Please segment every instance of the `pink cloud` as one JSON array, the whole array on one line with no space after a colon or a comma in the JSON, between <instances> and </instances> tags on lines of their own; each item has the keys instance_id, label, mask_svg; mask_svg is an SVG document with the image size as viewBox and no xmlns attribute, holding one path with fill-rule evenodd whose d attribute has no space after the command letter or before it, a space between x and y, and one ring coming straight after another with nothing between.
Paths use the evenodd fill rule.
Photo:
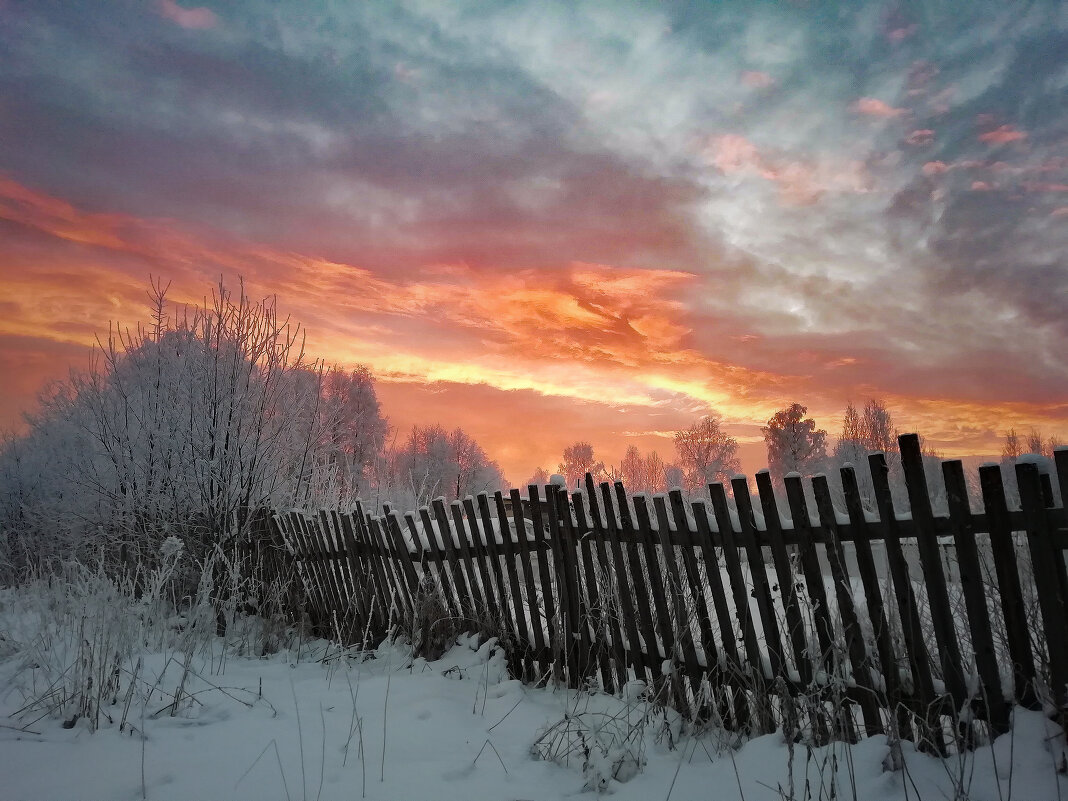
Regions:
<instances>
[{"instance_id":1,"label":"pink cloud","mask_svg":"<svg viewBox=\"0 0 1068 801\"><path fill-rule=\"evenodd\" d=\"M897 108L893 107L881 100L874 98L863 97L856 101L852 106L853 110L857 113L869 116L884 118L892 118L901 116L907 113L907 109Z\"/></svg>"},{"instance_id":2,"label":"pink cloud","mask_svg":"<svg viewBox=\"0 0 1068 801\"><path fill-rule=\"evenodd\" d=\"M757 147L745 137L734 134L726 134L715 138L711 143L709 155L714 166L728 174L748 170L763 171L762 160Z\"/></svg>"},{"instance_id":3,"label":"pink cloud","mask_svg":"<svg viewBox=\"0 0 1068 801\"><path fill-rule=\"evenodd\" d=\"M1064 206L1053 210L1050 214L1051 217L1068 217L1068 206Z\"/></svg>"},{"instance_id":4,"label":"pink cloud","mask_svg":"<svg viewBox=\"0 0 1068 801\"><path fill-rule=\"evenodd\" d=\"M980 135L978 141L991 144L1005 144L1017 141L1025 140L1028 136L1027 132L1018 130L1010 125L1002 125L996 129Z\"/></svg>"},{"instance_id":5,"label":"pink cloud","mask_svg":"<svg viewBox=\"0 0 1068 801\"><path fill-rule=\"evenodd\" d=\"M766 88L775 84L775 80L767 73L756 71L745 71L741 73L740 79L742 84L748 87L756 89Z\"/></svg>"},{"instance_id":6,"label":"pink cloud","mask_svg":"<svg viewBox=\"0 0 1068 801\"><path fill-rule=\"evenodd\" d=\"M764 154L749 140L735 133L714 137L707 148L705 154L709 162L726 174L752 174L779 186L781 200L788 205L808 205L817 201L826 193L863 193L871 191L874 181L863 163L855 161L834 163L793 159L783 154Z\"/></svg>"},{"instance_id":7,"label":"pink cloud","mask_svg":"<svg viewBox=\"0 0 1068 801\"><path fill-rule=\"evenodd\" d=\"M909 134L905 140L908 145L919 147L924 147L933 143L935 137L933 130L927 129L918 129Z\"/></svg>"},{"instance_id":8,"label":"pink cloud","mask_svg":"<svg viewBox=\"0 0 1068 801\"><path fill-rule=\"evenodd\" d=\"M159 0L157 7L158 12L165 18L184 28L201 30L215 27L219 21L217 15L207 7L185 8L173 0Z\"/></svg>"},{"instance_id":9,"label":"pink cloud","mask_svg":"<svg viewBox=\"0 0 1068 801\"><path fill-rule=\"evenodd\" d=\"M988 183L984 181L973 181L971 185L972 191L990 191L993 187Z\"/></svg>"},{"instance_id":10,"label":"pink cloud","mask_svg":"<svg viewBox=\"0 0 1068 801\"><path fill-rule=\"evenodd\" d=\"M925 163L922 169L922 174L929 176L946 173L950 168L945 162L939 161L933 161Z\"/></svg>"}]
</instances>

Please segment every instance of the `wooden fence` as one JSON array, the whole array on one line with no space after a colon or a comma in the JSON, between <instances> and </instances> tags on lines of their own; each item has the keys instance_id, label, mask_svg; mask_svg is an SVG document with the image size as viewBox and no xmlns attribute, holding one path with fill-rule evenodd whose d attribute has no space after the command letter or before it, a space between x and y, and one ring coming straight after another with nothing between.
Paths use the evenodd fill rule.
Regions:
<instances>
[{"instance_id":1,"label":"wooden fence","mask_svg":"<svg viewBox=\"0 0 1068 801\"><path fill-rule=\"evenodd\" d=\"M961 462L941 463L949 514L934 513L917 436L900 437L900 467L907 487L908 513L896 508L884 455L869 456L870 480L864 493L852 468L841 469L841 485L789 476L779 497L766 470L756 475L756 497L744 476L708 487L708 500L687 501L679 491L648 498L587 477L584 490L532 486L526 499L516 490L398 514L372 515L363 510L273 513L271 535L285 544L304 581L310 614L323 629L353 642L382 635L390 625L414 616L428 596L437 597L448 617L497 633L509 643L513 672L531 681L550 675L574 686L594 682L610 693L639 678L687 716L719 714L727 725L767 731L797 714L803 699L848 713L833 720L847 736L854 725L868 735L889 730L940 748L944 732L964 732L974 718L998 733L1008 728L1011 703L1068 709L1068 584L1065 567L1068 527L1064 505L1054 506L1053 479L1029 463L1015 465L1020 509L1007 499L999 466L979 468L983 510L973 512ZM1056 452L1056 485L1062 499L1068 497L1068 449ZM944 570L947 549L954 563L951 581Z\"/></svg>"}]
</instances>

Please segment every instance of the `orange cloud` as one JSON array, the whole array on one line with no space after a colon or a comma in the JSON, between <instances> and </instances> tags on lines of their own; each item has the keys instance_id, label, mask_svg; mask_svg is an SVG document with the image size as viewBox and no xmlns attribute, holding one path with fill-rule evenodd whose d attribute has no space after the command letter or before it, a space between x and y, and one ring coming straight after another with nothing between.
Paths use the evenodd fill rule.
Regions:
<instances>
[{"instance_id":1,"label":"orange cloud","mask_svg":"<svg viewBox=\"0 0 1068 801\"><path fill-rule=\"evenodd\" d=\"M893 118L902 116L908 113L906 109L898 108L893 107L881 100L874 98L865 97L859 99L852 105L852 109L859 114L883 118Z\"/></svg>"},{"instance_id":2,"label":"orange cloud","mask_svg":"<svg viewBox=\"0 0 1068 801\"><path fill-rule=\"evenodd\" d=\"M1025 131L1019 130L1010 125L1002 125L996 129L982 134L978 137L980 141L989 144L1004 144L1027 139L1028 135Z\"/></svg>"},{"instance_id":3,"label":"orange cloud","mask_svg":"<svg viewBox=\"0 0 1068 801\"><path fill-rule=\"evenodd\" d=\"M0 405L9 425L17 407L30 408L32 377L55 374L63 359L81 366L85 351L110 319L129 326L145 316L145 280L149 272L173 280L172 300L194 303L222 273L230 282L244 274L251 294L278 293L282 310L308 326L308 352L342 364L367 363L379 377L386 409L398 427L430 420L463 425L501 458L512 481L521 481L541 461L584 433L610 462L622 455L621 431L677 429L713 408L740 432L766 421L775 410L794 399L805 400L827 429L836 429L841 392L856 392L856 357L801 349L775 359L778 369L756 369L699 343L696 299L713 296L718 287L705 277L684 271L571 262L535 269L496 271L491 265L429 264L400 275L377 273L360 266L187 231L169 222L87 211L0 176L0 218L13 224L0 277L0 362L24 376L10 385L21 400ZM989 432L963 441L994 447L1000 419L1032 423L1054 434L1068 417L1068 411L1045 404L987 405L951 397L934 401L903 392L891 403L906 426L926 432L946 429L948 421ZM816 168L767 161L740 136L726 141L722 162L729 169L754 170L793 192L832 178ZM770 345L765 337L740 330L724 335L730 350L759 364ZM555 414L568 420L517 434L516 420L550 420Z\"/></svg>"},{"instance_id":4,"label":"orange cloud","mask_svg":"<svg viewBox=\"0 0 1068 801\"><path fill-rule=\"evenodd\" d=\"M192 301L220 274L246 276L250 285L278 293L287 309L311 328L314 348L332 360L368 363L381 374L423 380L489 384L503 390L529 389L548 395L594 400L603 398L606 379L615 386L614 397L635 405L656 406L665 393L684 391L702 404L744 395L752 386L771 384L773 377L720 363L686 347L685 307L678 296L698 280L690 273L583 263L564 264L552 269L494 272L458 265L434 265L403 278L378 275L360 267L267 248L193 236L158 221L82 211L6 179L0 183L0 216L72 244L92 246L92 251L66 255L65 264L26 263L0 277L0 296L25 299L18 313L0 318L0 332L89 345L104 321L117 318L129 324L141 316L145 276L151 271L174 279L176 300ZM132 258L134 267L110 270L100 252ZM73 318L85 323L73 328L59 328L54 321ZM642 370L639 381L626 377L628 370Z\"/></svg>"}]
</instances>

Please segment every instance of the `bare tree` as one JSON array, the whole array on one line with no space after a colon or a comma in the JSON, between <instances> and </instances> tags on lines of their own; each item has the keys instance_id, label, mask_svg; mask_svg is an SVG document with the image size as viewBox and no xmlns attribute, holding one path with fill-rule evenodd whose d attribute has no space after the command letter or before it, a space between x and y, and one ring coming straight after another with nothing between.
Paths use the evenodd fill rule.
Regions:
<instances>
[{"instance_id":1,"label":"bare tree","mask_svg":"<svg viewBox=\"0 0 1068 801\"><path fill-rule=\"evenodd\" d=\"M1032 454L1037 454L1041 455L1046 453L1045 442L1040 431L1032 427L1027 437L1026 444L1026 452Z\"/></svg>"},{"instance_id":2,"label":"bare tree","mask_svg":"<svg viewBox=\"0 0 1068 801\"><path fill-rule=\"evenodd\" d=\"M1014 428L1006 432L1001 457L1002 462L1014 462L1018 459L1022 452L1018 434Z\"/></svg>"},{"instance_id":3,"label":"bare tree","mask_svg":"<svg viewBox=\"0 0 1068 801\"><path fill-rule=\"evenodd\" d=\"M675 433L675 446L684 475L686 489L690 492L699 491L710 483L727 480L740 469L740 462L737 455L738 447L737 441L722 430L719 418L711 415L703 418L688 429Z\"/></svg>"}]
</instances>

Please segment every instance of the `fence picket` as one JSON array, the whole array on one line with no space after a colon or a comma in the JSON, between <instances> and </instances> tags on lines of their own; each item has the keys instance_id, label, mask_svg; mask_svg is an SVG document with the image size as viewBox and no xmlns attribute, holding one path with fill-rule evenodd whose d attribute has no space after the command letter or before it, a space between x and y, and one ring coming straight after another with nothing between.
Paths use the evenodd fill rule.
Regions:
<instances>
[{"instance_id":1,"label":"fence picket","mask_svg":"<svg viewBox=\"0 0 1068 801\"><path fill-rule=\"evenodd\" d=\"M861 500L859 485L853 468L848 466L840 470L844 497L847 511L854 534L853 540L870 623L879 660L879 668L885 692L884 704L894 714L898 735L908 739L912 736L911 716L901 702L904 697L898 665L895 657L883 599L883 590L876 567L871 547L871 533Z\"/></svg>"},{"instance_id":2,"label":"fence picket","mask_svg":"<svg viewBox=\"0 0 1068 801\"><path fill-rule=\"evenodd\" d=\"M790 560L783 537L781 520L770 474L767 470L756 473L756 482L768 540L778 583L778 590L782 599L788 633L800 684L807 688L813 681L812 663L807 653L808 647L804 623L798 599Z\"/></svg>"},{"instance_id":3,"label":"fence picket","mask_svg":"<svg viewBox=\"0 0 1068 801\"><path fill-rule=\"evenodd\" d=\"M650 682L655 674L652 670L647 671L646 650L641 647L638 618L634 602L638 591L633 587L629 570L625 561L617 523L617 515L613 503L610 486L606 481L599 486L601 497L609 548L614 569L614 587L622 619L622 627L626 636L625 650L626 658L633 668L636 679L648 679Z\"/></svg>"},{"instance_id":4,"label":"fence picket","mask_svg":"<svg viewBox=\"0 0 1068 801\"><path fill-rule=\"evenodd\" d=\"M668 656L676 666L676 673L687 676L695 703L693 711L696 715L696 705L700 697L701 678L697 674L699 665L695 649L691 616L685 602L681 572L678 565L672 533L672 522L668 514L666 503L663 495L656 495L653 500L662 555L667 571L667 585L670 589L670 594L663 597L665 603L670 596L673 608L675 643L675 651ZM677 539L686 535L685 516L681 522L676 521Z\"/></svg>"},{"instance_id":5,"label":"fence picket","mask_svg":"<svg viewBox=\"0 0 1068 801\"><path fill-rule=\"evenodd\" d=\"M458 530L463 531L465 527L470 541L469 554L482 588L483 601L486 611L494 623L500 619L499 597L494 588L491 572L487 563L488 547L486 542L492 535L491 531L484 532L479 518L475 511L472 498L466 497L462 503L458 501L453 502L454 517L458 518ZM461 506L466 515L466 526L462 528L464 519L460 514Z\"/></svg>"},{"instance_id":6,"label":"fence picket","mask_svg":"<svg viewBox=\"0 0 1068 801\"><path fill-rule=\"evenodd\" d=\"M637 609L637 619L643 642L642 655L647 668L650 686L654 686L659 679L661 672L662 657L659 650L652 610L652 601L641 563L639 548L639 538L631 515L627 498L621 483L616 482L614 488L619 511L620 533L626 545L629 584L634 588L633 598Z\"/></svg>"},{"instance_id":7,"label":"fence picket","mask_svg":"<svg viewBox=\"0 0 1068 801\"><path fill-rule=\"evenodd\" d=\"M448 506L452 516L452 531L455 535L459 560L466 577L471 596L472 608L470 612L472 621L477 622L481 619L487 608L486 596L478 573L478 569L472 552L474 539L473 532L469 532L465 523L461 503L453 500Z\"/></svg>"},{"instance_id":8,"label":"fence picket","mask_svg":"<svg viewBox=\"0 0 1068 801\"><path fill-rule=\"evenodd\" d=\"M461 607L461 617L471 621L477 619L477 602L476 589L472 587L469 571L465 569L464 561L460 553L442 498L432 500L433 512L454 585L458 590Z\"/></svg>"},{"instance_id":9,"label":"fence picket","mask_svg":"<svg viewBox=\"0 0 1068 801\"><path fill-rule=\"evenodd\" d=\"M686 506L681 491L675 489L668 494L677 529L691 542L680 542L678 549L686 576L687 586L695 605L697 631L705 666L706 672L718 674L718 656L711 625L710 615L705 595L704 584L700 575L692 538L700 536L697 531L690 529Z\"/></svg>"},{"instance_id":10,"label":"fence picket","mask_svg":"<svg viewBox=\"0 0 1068 801\"><path fill-rule=\"evenodd\" d=\"M829 606L815 544L808 507L800 477L795 474L784 478L798 549L798 556L805 579L805 586L814 622L820 654L813 661L814 670L833 673L834 631L829 612Z\"/></svg>"},{"instance_id":11,"label":"fence picket","mask_svg":"<svg viewBox=\"0 0 1068 801\"><path fill-rule=\"evenodd\" d=\"M718 685L725 696L719 710L722 719L726 721L732 717L739 729L747 728L750 722L747 705L740 688L744 682L744 673L735 633L735 622L732 618L728 604L726 591L717 556L707 508L702 500L691 503L705 569L705 576L713 601L720 633L720 649L725 663L720 670L713 673L714 686Z\"/></svg>"},{"instance_id":12,"label":"fence picket","mask_svg":"<svg viewBox=\"0 0 1068 801\"><path fill-rule=\"evenodd\" d=\"M551 554L555 561L555 555L546 539L546 524L542 514L542 503L538 486L531 485L527 488L534 531L534 541L537 546L537 566L542 593L542 604L544 608L546 635L546 645L553 653L553 660L557 670L561 670L563 666L559 659L562 637L557 637L556 596L553 574L557 568L555 564L550 572L549 559Z\"/></svg>"},{"instance_id":13,"label":"fence picket","mask_svg":"<svg viewBox=\"0 0 1068 801\"><path fill-rule=\"evenodd\" d=\"M869 668L869 661L854 604L851 581L846 569L845 556L838 535L838 524L826 476L819 475L813 478L813 488L819 515L827 536L826 550L834 584L839 613L843 621L847 653L849 659L853 681L860 691L859 702L867 735L881 734L884 730L877 706Z\"/></svg>"},{"instance_id":14,"label":"fence picket","mask_svg":"<svg viewBox=\"0 0 1068 801\"><path fill-rule=\"evenodd\" d=\"M605 615L600 584L603 574L595 561L591 544L595 530L587 519L581 492L576 491L572 496L576 519L573 534L577 539L579 593L585 591L583 606L587 611L587 619L580 622L584 639L583 650L594 655L601 675L602 687L606 692L614 693L618 682L625 683L625 660L620 658L610 659L608 654L619 646L618 630L613 627L610 615ZM613 675L613 666L624 669L623 676ZM596 516L591 505L591 514L596 521Z\"/></svg>"},{"instance_id":15,"label":"fence picket","mask_svg":"<svg viewBox=\"0 0 1068 801\"><path fill-rule=\"evenodd\" d=\"M980 559L969 506L966 482L961 461L944 461L942 467L950 517L954 524L954 541L957 554L961 587L964 596L976 665L981 684L986 717L995 732L1001 733L1009 730L1009 711L1002 691L982 576Z\"/></svg>"},{"instance_id":16,"label":"fence picket","mask_svg":"<svg viewBox=\"0 0 1068 801\"><path fill-rule=\"evenodd\" d=\"M515 548L520 560L520 566L523 572L523 585L526 608L525 620L529 623L530 632L529 637L541 675L547 675L551 665L551 656L545 627L542 623L541 609L537 601L536 574L530 559L530 545L526 530L526 519L522 515L521 495L518 489L511 489L510 498L513 515L513 527L515 534ZM517 614L522 613L521 602L517 600ZM498 509L503 511L503 497L498 504Z\"/></svg>"}]
</instances>

